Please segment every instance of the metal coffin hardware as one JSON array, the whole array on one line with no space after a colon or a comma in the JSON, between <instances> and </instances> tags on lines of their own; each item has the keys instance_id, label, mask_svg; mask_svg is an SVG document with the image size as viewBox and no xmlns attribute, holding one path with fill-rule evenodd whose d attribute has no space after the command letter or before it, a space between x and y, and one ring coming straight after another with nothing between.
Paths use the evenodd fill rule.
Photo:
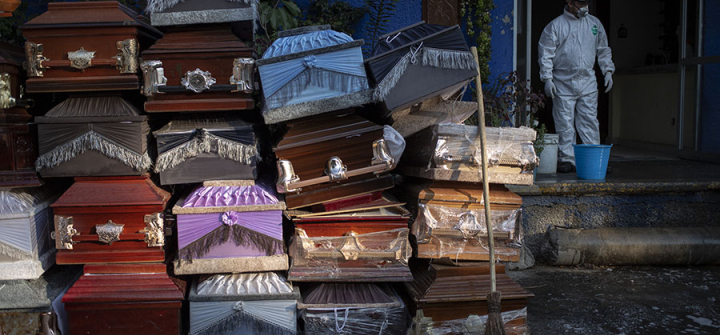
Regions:
<instances>
[{"instance_id":1,"label":"metal coffin hardware","mask_svg":"<svg viewBox=\"0 0 720 335\"><path fill-rule=\"evenodd\" d=\"M386 141L384 139L380 139L373 142L373 158L371 162L372 165L379 165L384 164L386 167L386 169L382 171L376 171L373 173L378 174L394 169L396 165L394 158L390 154L387 145Z\"/></svg>"},{"instance_id":2,"label":"metal coffin hardware","mask_svg":"<svg viewBox=\"0 0 720 335\"><path fill-rule=\"evenodd\" d=\"M34 43L29 41L25 43L25 48L26 60L23 64L27 72L27 77L43 77L43 69L48 69L49 67L43 65L43 62L51 60L42 55L43 51L43 45Z\"/></svg>"},{"instance_id":3,"label":"metal coffin hardware","mask_svg":"<svg viewBox=\"0 0 720 335\"><path fill-rule=\"evenodd\" d=\"M249 94L255 91L254 82L255 60L251 58L235 58L233 64L233 74L230 79L230 83L235 85L238 87L232 92L241 92Z\"/></svg>"},{"instance_id":4,"label":"metal coffin hardware","mask_svg":"<svg viewBox=\"0 0 720 335\"><path fill-rule=\"evenodd\" d=\"M110 220L107 223L100 225L95 226L99 241L106 244L110 245L114 242L119 241L124 228L124 224L117 224Z\"/></svg>"},{"instance_id":5,"label":"metal coffin hardware","mask_svg":"<svg viewBox=\"0 0 720 335\"><path fill-rule=\"evenodd\" d=\"M196 93L200 93L206 90L210 89L210 87L216 83L216 79L212 77L210 71L203 71L198 68L195 70L186 72L185 77L181 79L181 84L187 89L192 91Z\"/></svg>"},{"instance_id":6,"label":"metal coffin hardware","mask_svg":"<svg viewBox=\"0 0 720 335\"><path fill-rule=\"evenodd\" d=\"M86 51L82 46L79 50L67 53L70 61L70 67L78 69L84 72L84 68L85 69L92 66L92 60L95 56L96 51Z\"/></svg>"},{"instance_id":7,"label":"metal coffin hardware","mask_svg":"<svg viewBox=\"0 0 720 335\"><path fill-rule=\"evenodd\" d=\"M145 215L144 219L146 226L143 230L139 231L139 233L145 233L145 241L148 245L148 247L160 247L164 246L165 235L164 234L164 222L163 217L161 213L153 213L155 214Z\"/></svg>"},{"instance_id":8,"label":"metal coffin hardware","mask_svg":"<svg viewBox=\"0 0 720 335\"><path fill-rule=\"evenodd\" d=\"M336 156L332 156L327 162L326 166L325 173L330 179L330 181L344 180L348 178L346 175L347 170L347 166L345 166L340 158Z\"/></svg>"},{"instance_id":9,"label":"metal coffin hardware","mask_svg":"<svg viewBox=\"0 0 720 335\"><path fill-rule=\"evenodd\" d=\"M5 109L13 107L16 105L16 99L11 96L11 78L9 73L2 73L0 76L0 109Z\"/></svg>"},{"instance_id":10,"label":"metal coffin hardware","mask_svg":"<svg viewBox=\"0 0 720 335\"><path fill-rule=\"evenodd\" d=\"M300 240L302 248L302 252L307 259L330 258L349 260L368 259L389 259L402 260L408 258L407 248L403 247L408 238L409 231L406 229L399 231L396 238L383 250L369 250L359 242L360 235L353 231L344 234L345 239L341 247L333 250L323 246L323 242L317 242L308 236L306 231L301 228L296 228L296 235Z\"/></svg>"},{"instance_id":11,"label":"metal coffin hardware","mask_svg":"<svg viewBox=\"0 0 720 335\"><path fill-rule=\"evenodd\" d=\"M117 55L112 58L118 61L116 67L120 72L122 74L133 74L137 72L138 70L139 59L138 61L139 47L137 39L127 39L125 40L116 42L116 47L118 51Z\"/></svg>"},{"instance_id":12,"label":"metal coffin hardware","mask_svg":"<svg viewBox=\"0 0 720 335\"><path fill-rule=\"evenodd\" d=\"M293 166L291 162L287 160L281 159L277 161L278 173L278 181L276 185L277 190L279 193L298 192L302 189L300 188L291 188L290 184L296 183L300 181L299 177L295 174Z\"/></svg>"},{"instance_id":13,"label":"metal coffin hardware","mask_svg":"<svg viewBox=\"0 0 720 335\"><path fill-rule=\"evenodd\" d=\"M165 94L159 91L158 87L167 85L167 79L164 74L163 62L155 60L146 61L141 64L141 68L143 73L144 82L142 90L143 94L148 97L151 97L155 94Z\"/></svg>"},{"instance_id":14,"label":"metal coffin hardware","mask_svg":"<svg viewBox=\"0 0 720 335\"><path fill-rule=\"evenodd\" d=\"M55 239L56 249L61 250L73 250L73 244L77 243L79 242L73 241L72 237L80 235L78 231L73 227L73 217L66 217L55 215L54 217L55 227L55 231L51 233L51 238Z\"/></svg>"}]
</instances>

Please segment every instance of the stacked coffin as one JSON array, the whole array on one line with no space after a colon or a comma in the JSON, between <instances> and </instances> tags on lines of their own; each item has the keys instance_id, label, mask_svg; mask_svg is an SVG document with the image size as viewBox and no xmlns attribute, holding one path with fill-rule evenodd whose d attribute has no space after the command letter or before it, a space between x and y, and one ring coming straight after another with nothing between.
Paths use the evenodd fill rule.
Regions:
<instances>
[{"instance_id":1,"label":"stacked coffin","mask_svg":"<svg viewBox=\"0 0 720 335\"><path fill-rule=\"evenodd\" d=\"M84 273L61 300L67 310L69 331L73 333L101 333L106 334L153 329L171 333L179 333L182 291L166 274L164 245L165 241L164 213L170 194L156 186L147 173L152 165L148 140L150 129L148 120L133 104L140 86L139 54L163 34L132 10L114 1L88 3L52 3L47 12L24 24L28 93L72 92L69 97L36 119L38 126L38 156L34 166L42 177L75 177L75 183L50 205L55 228L51 235L55 242L57 265L85 264ZM132 330L122 323L133 319Z\"/></svg>"},{"instance_id":2,"label":"stacked coffin","mask_svg":"<svg viewBox=\"0 0 720 335\"><path fill-rule=\"evenodd\" d=\"M359 109L372 101L361 50L362 41L353 41L349 35L331 30L329 26L316 26L282 32L257 63L263 90L264 105L262 116L267 124L278 124L278 135L273 149L277 162L278 177L276 187L279 193L284 194L294 231L289 251L291 262L288 279L308 284L299 307L307 333L320 334L341 332L346 334L385 333L399 333L405 330L405 306L390 285L373 283L403 282L413 280L408 265L410 254L408 221L409 213L399 202L383 193L395 185L389 172L395 168L405 146L403 137L389 126L378 125L360 116Z\"/></svg>"}]
</instances>

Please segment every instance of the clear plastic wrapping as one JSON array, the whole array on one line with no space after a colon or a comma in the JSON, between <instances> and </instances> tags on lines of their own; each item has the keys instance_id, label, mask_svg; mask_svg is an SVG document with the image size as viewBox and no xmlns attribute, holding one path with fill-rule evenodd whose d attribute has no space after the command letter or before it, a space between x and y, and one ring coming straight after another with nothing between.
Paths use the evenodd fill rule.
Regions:
<instances>
[{"instance_id":1,"label":"clear plastic wrapping","mask_svg":"<svg viewBox=\"0 0 720 335\"><path fill-rule=\"evenodd\" d=\"M407 328L406 321L406 308L396 292L389 285L361 284L323 284L310 290L308 294L303 291L303 302L297 305L304 323L305 334L330 334L361 335L374 334L383 335L404 334ZM320 299L312 299L316 295L321 295Z\"/></svg>"},{"instance_id":2,"label":"clear plastic wrapping","mask_svg":"<svg viewBox=\"0 0 720 335\"><path fill-rule=\"evenodd\" d=\"M417 317L408 333L409 334L434 335L481 335L485 334L485 327L488 316L484 315L480 316L476 315L472 315L466 318L446 321L434 321L430 318L421 317L419 326ZM501 313L505 330L507 335L524 335L529 334L527 324L527 308L523 308L518 310L508 311Z\"/></svg>"},{"instance_id":3,"label":"clear plastic wrapping","mask_svg":"<svg viewBox=\"0 0 720 335\"><path fill-rule=\"evenodd\" d=\"M412 232L418 243L418 256L422 258L437 258L446 257L471 260L485 260L489 255L487 235L487 228L484 209L477 209L445 206L434 204L421 204L418 207L417 217L412 226ZM522 238L520 229L521 207L511 209L496 209L491 211L493 232L496 242L496 248L495 253L500 260L515 261L519 258Z\"/></svg>"},{"instance_id":4,"label":"clear plastic wrapping","mask_svg":"<svg viewBox=\"0 0 720 335\"><path fill-rule=\"evenodd\" d=\"M488 166L493 168L501 166L516 167L521 168L521 173L532 173L538 162L533 143L535 136L535 131L527 127L515 128L495 128L489 127L486 132L488 159ZM482 157L480 139L477 135L477 130L469 126L460 126L470 128L464 128L461 133L457 134L446 133L438 130L433 163L434 167L449 170L480 170Z\"/></svg>"},{"instance_id":5,"label":"clear plastic wrapping","mask_svg":"<svg viewBox=\"0 0 720 335\"><path fill-rule=\"evenodd\" d=\"M404 281L406 277L412 279L408 266L408 261L412 251L408 241L409 230L404 228L361 234L349 232L341 236L309 237L303 228L296 228L296 232L289 249L289 253L292 258L290 274L290 279L296 281L316 281L320 278L324 281L342 280L349 281Z\"/></svg>"}]
</instances>

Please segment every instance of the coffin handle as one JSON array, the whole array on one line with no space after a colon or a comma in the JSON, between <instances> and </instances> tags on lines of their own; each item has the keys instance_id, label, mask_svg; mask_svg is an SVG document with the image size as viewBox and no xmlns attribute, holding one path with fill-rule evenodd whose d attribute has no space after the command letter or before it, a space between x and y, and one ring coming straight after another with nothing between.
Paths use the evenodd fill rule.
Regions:
<instances>
[{"instance_id":1,"label":"coffin handle","mask_svg":"<svg viewBox=\"0 0 720 335\"><path fill-rule=\"evenodd\" d=\"M57 328L57 320L55 314L51 312L47 312L40 315L40 323L41 327L39 335L54 335L61 334Z\"/></svg>"},{"instance_id":2,"label":"coffin handle","mask_svg":"<svg viewBox=\"0 0 720 335\"><path fill-rule=\"evenodd\" d=\"M116 42L116 48L118 52L113 58L117 61L116 67L121 74L134 74L138 72L139 59L138 61L139 47L137 39L127 39Z\"/></svg>"},{"instance_id":3,"label":"coffin handle","mask_svg":"<svg viewBox=\"0 0 720 335\"><path fill-rule=\"evenodd\" d=\"M164 94L164 92L160 92L159 89L160 86L166 86L167 82L167 78L164 76L164 72L163 63L157 60L149 60L151 61L146 61L141 64L141 67L143 75L143 82L142 93L147 97L151 97L155 94Z\"/></svg>"},{"instance_id":4,"label":"coffin handle","mask_svg":"<svg viewBox=\"0 0 720 335\"><path fill-rule=\"evenodd\" d=\"M255 65L255 60L251 58L235 58L233 62L233 74L230 78L230 83L236 85L236 90L231 92L241 92L249 94L255 91L254 79Z\"/></svg>"},{"instance_id":5,"label":"coffin handle","mask_svg":"<svg viewBox=\"0 0 720 335\"><path fill-rule=\"evenodd\" d=\"M27 77L43 77L43 69L49 69L49 66L44 66L42 62L50 61L50 59L42 55L43 51L43 45L28 41L25 44L25 48L26 60L23 65L27 72Z\"/></svg>"},{"instance_id":6,"label":"coffin handle","mask_svg":"<svg viewBox=\"0 0 720 335\"><path fill-rule=\"evenodd\" d=\"M163 214L158 212L153 214L145 215L144 219L146 226L143 230L138 232L145 234L145 239L143 240L147 243L148 247L160 247L164 246L165 237L164 218Z\"/></svg>"},{"instance_id":7,"label":"coffin handle","mask_svg":"<svg viewBox=\"0 0 720 335\"><path fill-rule=\"evenodd\" d=\"M67 217L56 215L54 217L55 231L51 232L51 238L55 240L56 249L61 250L72 250L74 244L79 242L73 241L73 236L80 236L79 232L73 227L73 216Z\"/></svg>"}]
</instances>

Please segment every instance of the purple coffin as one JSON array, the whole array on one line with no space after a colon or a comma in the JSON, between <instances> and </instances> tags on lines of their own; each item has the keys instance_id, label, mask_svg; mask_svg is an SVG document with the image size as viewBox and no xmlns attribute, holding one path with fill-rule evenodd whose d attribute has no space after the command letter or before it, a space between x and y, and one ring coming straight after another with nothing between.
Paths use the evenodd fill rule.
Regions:
<instances>
[{"instance_id":1,"label":"purple coffin","mask_svg":"<svg viewBox=\"0 0 720 335\"><path fill-rule=\"evenodd\" d=\"M175 275L217 273L256 272L286 270L288 266L282 235L282 210L286 208L284 202L278 200L273 186L255 185L249 182L237 185L219 186L199 186L183 199L179 200L173 210L177 217L178 257L174 262Z\"/></svg>"}]
</instances>

